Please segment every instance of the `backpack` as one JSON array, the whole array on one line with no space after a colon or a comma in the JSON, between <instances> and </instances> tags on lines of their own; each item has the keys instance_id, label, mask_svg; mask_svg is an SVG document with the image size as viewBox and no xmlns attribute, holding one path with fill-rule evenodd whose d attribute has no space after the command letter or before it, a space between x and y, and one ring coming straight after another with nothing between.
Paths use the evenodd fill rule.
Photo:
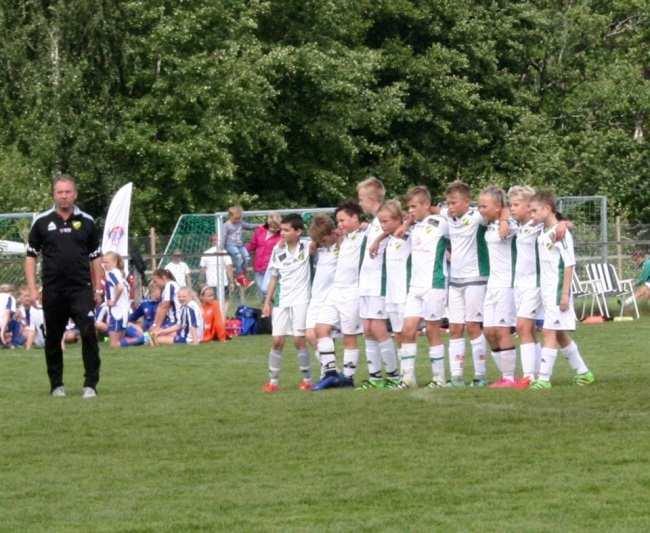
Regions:
<instances>
[{"instance_id":1,"label":"backpack","mask_svg":"<svg viewBox=\"0 0 650 533\"><path fill-rule=\"evenodd\" d=\"M228 318L225 322L225 327L226 333L229 337L233 337L241 335L242 325L242 321L237 318Z\"/></svg>"},{"instance_id":2,"label":"backpack","mask_svg":"<svg viewBox=\"0 0 650 533\"><path fill-rule=\"evenodd\" d=\"M235 313L235 317L241 321L241 335L252 335L257 333L257 324L261 314L261 310L243 305L238 307Z\"/></svg>"}]
</instances>

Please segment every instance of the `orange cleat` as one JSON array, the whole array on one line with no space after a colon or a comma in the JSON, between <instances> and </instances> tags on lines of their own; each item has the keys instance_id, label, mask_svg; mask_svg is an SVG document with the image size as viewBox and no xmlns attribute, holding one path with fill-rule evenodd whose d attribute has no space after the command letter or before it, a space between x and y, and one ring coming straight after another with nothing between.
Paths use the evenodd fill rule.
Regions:
<instances>
[{"instance_id":1,"label":"orange cleat","mask_svg":"<svg viewBox=\"0 0 650 533\"><path fill-rule=\"evenodd\" d=\"M499 389L506 388L515 388L515 381L510 379L501 379L489 385L489 388Z\"/></svg>"},{"instance_id":2,"label":"orange cleat","mask_svg":"<svg viewBox=\"0 0 650 533\"><path fill-rule=\"evenodd\" d=\"M279 391L279 386L269 381L265 384L263 388L263 392L268 393L274 393Z\"/></svg>"},{"instance_id":3,"label":"orange cleat","mask_svg":"<svg viewBox=\"0 0 650 533\"><path fill-rule=\"evenodd\" d=\"M298 387L300 390L307 391L311 391L312 389L312 381L309 379L302 379Z\"/></svg>"}]
</instances>

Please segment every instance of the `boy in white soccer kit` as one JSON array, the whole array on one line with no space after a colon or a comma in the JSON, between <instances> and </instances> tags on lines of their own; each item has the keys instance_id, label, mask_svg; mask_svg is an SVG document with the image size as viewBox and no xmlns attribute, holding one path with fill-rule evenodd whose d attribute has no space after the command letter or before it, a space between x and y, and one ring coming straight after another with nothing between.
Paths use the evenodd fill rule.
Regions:
<instances>
[{"instance_id":1,"label":"boy in white soccer kit","mask_svg":"<svg viewBox=\"0 0 650 533\"><path fill-rule=\"evenodd\" d=\"M449 247L447 223L440 215L430 214L431 204L430 193L426 187L420 186L411 189L406 195L410 219L416 223L410 228L409 243L411 258L411 276L404 311L403 343L401 353L402 380L399 387L404 388L416 386L415 364L418 330L421 319L425 319L429 344L429 355L432 371L432 380L429 385L430 389L446 386L444 354L444 346L441 335L440 325L445 313L447 298L446 253Z\"/></svg>"},{"instance_id":2,"label":"boy in white soccer kit","mask_svg":"<svg viewBox=\"0 0 650 533\"><path fill-rule=\"evenodd\" d=\"M386 297L387 284L385 254L387 240L377 215L386 194L383 185L377 178L368 178L357 185L359 203L364 213L374 216L366 231L360 255L359 290L359 314L363 324L369 379L361 387L362 389L379 388L394 388L399 384L399 375L396 350L387 328ZM387 379L382 379L382 362Z\"/></svg>"},{"instance_id":3,"label":"boy in white soccer kit","mask_svg":"<svg viewBox=\"0 0 650 533\"><path fill-rule=\"evenodd\" d=\"M556 212L554 195L547 192L539 191L532 197L530 205L531 218L537 223L544 223L544 228L537 240L540 265L540 284L542 300L544 308L543 343L538 379L529 386L534 390L542 390L551 388L550 381L558 349L563 353L576 373L573 381L578 385L586 385L594 382L594 377L586 365L575 342L569 336L566 332L575 330L576 320L571 292L571 282L575 261L573 239L569 231L565 232L563 239L556 240L555 230L558 223Z\"/></svg>"},{"instance_id":4,"label":"boy in white soccer kit","mask_svg":"<svg viewBox=\"0 0 650 533\"><path fill-rule=\"evenodd\" d=\"M486 222L476 208L470 208L470 188L462 182L452 182L446 190L447 209L442 211L446 216L451 246L448 305L450 326L449 359L452 387L465 387L463 376L465 348L464 332L466 328L471 344L475 375L472 386L487 386L486 375L486 341L481 330L481 324L483 320L483 304L489 272L489 262L485 240Z\"/></svg>"},{"instance_id":5,"label":"boy in white soccer kit","mask_svg":"<svg viewBox=\"0 0 650 533\"><path fill-rule=\"evenodd\" d=\"M270 280L264 305L263 316L272 316L272 346L268 357L269 379L263 390L270 393L279 391L279 379L285 336L292 336L297 350L299 367L302 377L299 388L303 390L311 390L312 386L309 356L305 340L306 318L309 301L311 270L309 248L300 240L304 227L302 219L297 213L283 216L280 226L281 240L273 249L269 266L270 272Z\"/></svg>"},{"instance_id":6,"label":"boy in white soccer kit","mask_svg":"<svg viewBox=\"0 0 650 533\"><path fill-rule=\"evenodd\" d=\"M357 337L361 330L361 324L359 314L359 266L364 234L360 227L361 208L354 202L344 202L338 206L335 213L338 229L342 236L338 246L338 259L333 284L319 313L316 328L318 353L320 357L323 377L313 390L320 390L335 387L349 387L354 385L353 378L356 372L359 356ZM331 335L333 327L338 325L343 336L344 346L343 375L339 374L336 367L336 356L334 342Z\"/></svg>"}]
</instances>

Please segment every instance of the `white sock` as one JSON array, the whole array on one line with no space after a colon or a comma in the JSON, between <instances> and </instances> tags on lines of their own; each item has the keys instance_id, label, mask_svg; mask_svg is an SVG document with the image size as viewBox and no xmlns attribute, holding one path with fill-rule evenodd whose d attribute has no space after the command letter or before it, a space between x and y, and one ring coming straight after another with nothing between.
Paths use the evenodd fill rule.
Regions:
<instances>
[{"instance_id":1,"label":"white sock","mask_svg":"<svg viewBox=\"0 0 650 533\"><path fill-rule=\"evenodd\" d=\"M279 382L279 377L281 366L282 356L282 352L277 350L272 349L269 353L268 358L269 377L269 381L273 384L277 385Z\"/></svg>"},{"instance_id":2,"label":"white sock","mask_svg":"<svg viewBox=\"0 0 650 533\"><path fill-rule=\"evenodd\" d=\"M413 343L404 343L401 349L402 353L401 364L402 377L407 381L415 382L415 366L417 350L417 344Z\"/></svg>"},{"instance_id":3,"label":"white sock","mask_svg":"<svg viewBox=\"0 0 650 533\"><path fill-rule=\"evenodd\" d=\"M432 380L437 383L446 383L445 361L444 346L442 343L441 345L431 346L429 348L429 355L432 372Z\"/></svg>"},{"instance_id":4,"label":"white sock","mask_svg":"<svg viewBox=\"0 0 650 533\"><path fill-rule=\"evenodd\" d=\"M580 353L578 347L574 341L570 341L572 342L564 348L560 348L560 352L566 357L572 369L578 374L582 374L590 371L582 358Z\"/></svg>"},{"instance_id":5,"label":"white sock","mask_svg":"<svg viewBox=\"0 0 650 533\"><path fill-rule=\"evenodd\" d=\"M460 338L458 339L450 339L449 344L449 361L450 371L452 378L463 378L463 371L465 351L465 338Z\"/></svg>"},{"instance_id":6,"label":"white sock","mask_svg":"<svg viewBox=\"0 0 650 533\"><path fill-rule=\"evenodd\" d=\"M309 351L305 348L298 351L297 355L298 359L299 369L302 375L303 379L311 380L311 369Z\"/></svg>"},{"instance_id":7,"label":"white sock","mask_svg":"<svg viewBox=\"0 0 650 533\"><path fill-rule=\"evenodd\" d=\"M379 349L385 372L388 377L392 377L394 378L398 376L398 366L396 349L392 338L389 338L379 343Z\"/></svg>"},{"instance_id":8,"label":"white sock","mask_svg":"<svg viewBox=\"0 0 650 533\"><path fill-rule=\"evenodd\" d=\"M381 378L381 357L379 343L375 340L365 338L365 350L368 367L368 373L370 378Z\"/></svg>"},{"instance_id":9,"label":"white sock","mask_svg":"<svg viewBox=\"0 0 650 533\"><path fill-rule=\"evenodd\" d=\"M557 355L558 350L544 347L541 351L541 359L539 373L539 379L545 381L550 381L552 374L554 365Z\"/></svg>"},{"instance_id":10,"label":"white sock","mask_svg":"<svg viewBox=\"0 0 650 533\"><path fill-rule=\"evenodd\" d=\"M492 358L499 373L503 372L502 371L501 368L501 362L500 357L501 351L498 349L491 349L491 352Z\"/></svg>"},{"instance_id":11,"label":"white sock","mask_svg":"<svg viewBox=\"0 0 650 533\"><path fill-rule=\"evenodd\" d=\"M471 340L472 354L474 366L475 377L480 378L485 378L486 372L486 340L483 334L475 339Z\"/></svg>"},{"instance_id":12,"label":"white sock","mask_svg":"<svg viewBox=\"0 0 650 533\"><path fill-rule=\"evenodd\" d=\"M343 372L344 376L349 378L355 375L359 358L359 349L344 349L343 359L344 361L344 365Z\"/></svg>"},{"instance_id":13,"label":"white sock","mask_svg":"<svg viewBox=\"0 0 650 533\"><path fill-rule=\"evenodd\" d=\"M502 378L506 380L510 380L514 381L516 364L516 350L513 348L500 351L500 358Z\"/></svg>"},{"instance_id":14,"label":"white sock","mask_svg":"<svg viewBox=\"0 0 650 533\"><path fill-rule=\"evenodd\" d=\"M541 343L537 342L536 344L535 342L535 374L539 376L539 372L541 361L541 355L542 347Z\"/></svg>"},{"instance_id":15,"label":"white sock","mask_svg":"<svg viewBox=\"0 0 650 533\"><path fill-rule=\"evenodd\" d=\"M520 345L520 354L522 369L523 376L526 378L534 379L536 374L536 347L535 343L526 343Z\"/></svg>"},{"instance_id":16,"label":"white sock","mask_svg":"<svg viewBox=\"0 0 650 533\"><path fill-rule=\"evenodd\" d=\"M324 337L317 341L317 347L320 358L322 372L332 371L336 371L336 356L334 342L332 338L328 337Z\"/></svg>"}]
</instances>

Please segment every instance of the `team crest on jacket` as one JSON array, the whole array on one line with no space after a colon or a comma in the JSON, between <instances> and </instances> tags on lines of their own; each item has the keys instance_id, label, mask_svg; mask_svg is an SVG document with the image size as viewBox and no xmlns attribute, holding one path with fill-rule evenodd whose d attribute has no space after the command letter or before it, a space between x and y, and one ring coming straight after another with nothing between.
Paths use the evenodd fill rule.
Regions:
<instances>
[{"instance_id":1,"label":"team crest on jacket","mask_svg":"<svg viewBox=\"0 0 650 533\"><path fill-rule=\"evenodd\" d=\"M81 221L77 220L76 220L72 222L72 226L75 230L79 230L80 229L82 224Z\"/></svg>"}]
</instances>

